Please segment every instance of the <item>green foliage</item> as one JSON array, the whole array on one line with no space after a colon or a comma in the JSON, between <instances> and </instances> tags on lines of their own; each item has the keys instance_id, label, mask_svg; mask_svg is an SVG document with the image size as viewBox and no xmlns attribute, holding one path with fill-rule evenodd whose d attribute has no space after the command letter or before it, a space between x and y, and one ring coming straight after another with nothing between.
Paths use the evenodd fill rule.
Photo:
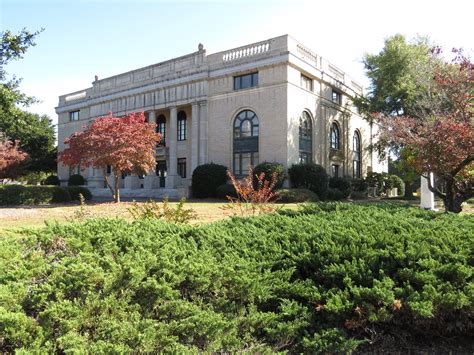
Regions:
<instances>
[{"instance_id":1,"label":"green foliage","mask_svg":"<svg viewBox=\"0 0 474 355\"><path fill-rule=\"evenodd\" d=\"M424 81L432 78L433 66L433 58L430 54L430 46L426 38L417 38L410 43L400 33L386 39L384 47L379 54L366 54L363 60L366 72L370 82L367 98L356 98L355 103L361 112L369 114L379 112L388 115L414 115L418 110L417 99L422 95L429 84Z\"/></svg>"},{"instance_id":2,"label":"green foliage","mask_svg":"<svg viewBox=\"0 0 474 355\"><path fill-rule=\"evenodd\" d=\"M329 188L337 189L341 192L342 196L342 199L346 199L349 197L351 190L351 182L349 179L338 177L331 177L329 180Z\"/></svg>"},{"instance_id":3,"label":"green foliage","mask_svg":"<svg viewBox=\"0 0 474 355\"><path fill-rule=\"evenodd\" d=\"M474 305L472 252L474 219L471 215L440 214L407 207L386 204L365 206L332 203L306 205L300 210L249 218L235 218L203 226L168 224L156 219L140 219L130 223L120 219L96 219L62 225L51 224L41 230L25 231L23 237L0 237L0 352L63 353L232 353L253 352L326 353L354 351L369 338L376 346L392 339L408 347L426 341L430 344L443 340L459 342L472 336L472 313Z\"/></svg>"},{"instance_id":4,"label":"green foliage","mask_svg":"<svg viewBox=\"0 0 474 355\"><path fill-rule=\"evenodd\" d=\"M352 191L350 197L354 200L360 200L367 199L368 195L368 191L366 190L364 191Z\"/></svg>"},{"instance_id":5,"label":"green foliage","mask_svg":"<svg viewBox=\"0 0 474 355\"><path fill-rule=\"evenodd\" d=\"M318 195L318 198L322 200L326 199L327 192L328 186L328 176L325 170L322 166L316 164L310 163L302 164L293 165L288 171L289 176L292 184L294 188L305 188L310 190L314 192Z\"/></svg>"},{"instance_id":6,"label":"green foliage","mask_svg":"<svg viewBox=\"0 0 474 355\"><path fill-rule=\"evenodd\" d=\"M54 128L51 121L48 116L31 113L20 109L21 106L26 107L37 101L33 97L29 97L20 91L19 87L21 80L14 77L9 81L3 67L11 61L21 59L23 55L29 47L35 45L34 40L39 32L32 33L24 29L18 34L14 34L7 30L1 33L0 54L0 132L3 132L11 141L20 140L20 148L29 154L29 160L27 168L29 172L42 171L52 171L56 170L56 154Z\"/></svg>"},{"instance_id":7,"label":"green foliage","mask_svg":"<svg viewBox=\"0 0 474 355\"><path fill-rule=\"evenodd\" d=\"M35 172L31 172L26 175L15 180L17 180L22 183L29 185L35 185L44 184L44 181L48 178L49 174L48 172L41 171L37 171Z\"/></svg>"},{"instance_id":8,"label":"green foliage","mask_svg":"<svg viewBox=\"0 0 474 355\"><path fill-rule=\"evenodd\" d=\"M391 182L391 186L398 189L398 195L401 196L399 195L403 196L405 193L405 183L399 176L391 174L390 173L389 178Z\"/></svg>"},{"instance_id":9,"label":"green foliage","mask_svg":"<svg viewBox=\"0 0 474 355\"><path fill-rule=\"evenodd\" d=\"M327 196L326 199L330 201L340 201L346 198L345 195L340 189L336 188L329 187L327 192Z\"/></svg>"},{"instance_id":10,"label":"green foliage","mask_svg":"<svg viewBox=\"0 0 474 355\"><path fill-rule=\"evenodd\" d=\"M402 179L398 176L391 174L383 173L369 172L365 180L368 186L376 189L377 196L378 195L386 194L389 189L396 188L398 189L398 195L404 195L405 191L405 185Z\"/></svg>"},{"instance_id":11,"label":"green foliage","mask_svg":"<svg viewBox=\"0 0 474 355\"><path fill-rule=\"evenodd\" d=\"M72 201L69 193L66 189L56 186L35 186L13 185L4 185L0 187L0 205L33 205L66 202Z\"/></svg>"},{"instance_id":12,"label":"green foliage","mask_svg":"<svg viewBox=\"0 0 474 355\"><path fill-rule=\"evenodd\" d=\"M352 191L363 192L367 192L368 187L369 187L367 182L363 179L355 179L351 180L351 189Z\"/></svg>"},{"instance_id":13,"label":"green foliage","mask_svg":"<svg viewBox=\"0 0 474 355\"><path fill-rule=\"evenodd\" d=\"M50 175L44 180L43 185L54 185L58 186L60 185L60 181L58 176L56 175Z\"/></svg>"},{"instance_id":14,"label":"green foliage","mask_svg":"<svg viewBox=\"0 0 474 355\"><path fill-rule=\"evenodd\" d=\"M288 203L312 202L320 201L318 197L313 191L307 189L301 188L293 188L289 189L281 189L277 190L280 198L279 202Z\"/></svg>"},{"instance_id":15,"label":"green foliage","mask_svg":"<svg viewBox=\"0 0 474 355\"><path fill-rule=\"evenodd\" d=\"M175 209L169 204L168 198L165 198L162 203L151 200L145 203L139 203L134 201L132 205L128 210L134 220L149 219L161 219L167 222L176 223L187 223L196 218L196 212L191 208L185 208L184 205L187 199L183 198L177 203Z\"/></svg>"},{"instance_id":16,"label":"green foliage","mask_svg":"<svg viewBox=\"0 0 474 355\"><path fill-rule=\"evenodd\" d=\"M221 184L216 190L216 196L217 198L227 200L227 198L228 196L236 198L237 197L237 193L235 187L231 184Z\"/></svg>"},{"instance_id":17,"label":"green foliage","mask_svg":"<svg viewBox=\"0 0 474 355\"><path fill-rule=\"evenodd\" d=\"M80 201L80 196L81 196L86 200L91 200L92 198L92 194L88 188L81 186L66 186L68 187L64 187L69 193L73 201Z\"/></svg>"},{"instance_id":18,"label":"green foliage","mask_svg":"<svg viewBox=\"0 0 474 355\"><path fill-rule=\"evenodd\" d=\"M192 175L192 187L193 197L199 198L216 197L216 191L219 186L226 183L227 179L227 167L217 164L211 163L198 166L194 171Z\"/></svg>"},{"instance_id":19,"label":"green foliage","mask_svg":"<svg viewBox=\"0 0 474 355\"><path fill-rule=\"evenodd\" d=\"M70 176L68 180L68 186L80 186L85 185L85 180L83 176L79 174L74 174Z\"/></svg>"},{"instance_id":20,"label":"green foliage","mask_svg":"<svg viewBox=\"0 0 474 355\"><path fill-rule=\"evenodd\" d=\"M282 163L272 162L262 162L253 168L253 172L254 176L260 176L261 173L264 173L265 180L270 182L274 173L276 174L276 182L275 189L278 189L282 187L286 177L286 173L285 168ZM256 184L256 179L254 179L254 184Z\"/></svg>"}]
</instances>

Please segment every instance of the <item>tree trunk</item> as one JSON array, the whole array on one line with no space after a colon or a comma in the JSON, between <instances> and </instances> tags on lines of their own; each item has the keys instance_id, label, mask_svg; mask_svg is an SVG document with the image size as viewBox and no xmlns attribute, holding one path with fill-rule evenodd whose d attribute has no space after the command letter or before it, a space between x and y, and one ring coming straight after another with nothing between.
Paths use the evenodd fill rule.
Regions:
<instances>
[{"instance_id":1,"label":"tree trunk","mask_svg":"<svg viewBox=\"0 0 474 355\"><path fill-rule=\"evenodd\" d=\"M459 213L463 210L461 205L463 201L462 196L459 196L456 192L454 186L454 182L452 181L446 181L446 194L444 198L444 202L445 212L450 212Z\"/></svg>"},{"instance_id":2,"label":"tree trunk","mask_svg":"<svg viewBox=\"0 0 474 355\"><path fill-rule=\"evenodd\" d=\"M120 203L120 194L119 183L119 179L118 175L115 175L114 188L114 200L116 203Z\"/></svg>"}]
</instances>

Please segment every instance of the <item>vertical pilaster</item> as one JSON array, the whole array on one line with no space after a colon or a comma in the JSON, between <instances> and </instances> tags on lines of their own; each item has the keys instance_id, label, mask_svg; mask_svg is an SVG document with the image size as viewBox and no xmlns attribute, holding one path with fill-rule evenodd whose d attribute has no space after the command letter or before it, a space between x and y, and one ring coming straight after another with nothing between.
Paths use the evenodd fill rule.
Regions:
<instances>
[{"instance_id":1,"label":"vertical pilaster","mask_svg":"<svg viewBox=\"0 0 474 355\"><path fill-rule=\"evenodd\" d=\"M204 101L199 103L199 134L199 165L206 164L208 161L208 108L207 103L208 102Z\"/></svg>"},{"instance_id":2,"label":"vertical pilaster","mask_svg":"<svg viewBox=\"0 0 474 355\"><path fill-rule=\"evenodd\" d=\"M194 170L199 164L199 108L199 104L195 102L192 106L192 126L191 149L191 175Z\"/></svg>"},{"instance_id":3,"label":"vertical pilaster","mask_svg":"<svg viewBox=\"0 0 474 355\"><path fill-rule=\"evenodd\" d=\"M177 178L177 107L170 107L170 131L167 136L168 140L169 152L169 161L167 174L166 181L166 188L175 188L175 182Z\"/></svg>"},{"instance_id":4,"label":"vertical pilaster","mask_svg":"<svg viewBox=\"0 0 474 355\"><path fill-rule=\"evenodd\" d=\"M147 174L144 178L144 188L149 190L158 188L159 186L159 179L155 172L156 170L156 164ZM151 111L149 112L148 113L148 123L152 124L156 124L156 113L155 111ZM156 155L156 148L154 148L155 152Z\"/></svg>"}]
</instances>

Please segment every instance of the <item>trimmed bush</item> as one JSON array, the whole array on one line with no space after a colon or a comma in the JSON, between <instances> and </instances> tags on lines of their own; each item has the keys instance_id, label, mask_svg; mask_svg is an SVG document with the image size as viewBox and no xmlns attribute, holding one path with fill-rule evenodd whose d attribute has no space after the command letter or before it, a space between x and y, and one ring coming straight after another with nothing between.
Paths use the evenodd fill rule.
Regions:
<instances>
[{"instance_id":1,"label":"trimmed bush","mask_svg":"<svg viewBox=\"0 0 474 355\"><path fill-rule=\"evenodd\" d=\"M338 189L342 194L342 199L346 199L349 197L351 190L351 184L350 180L344 178L338 177L331 177L329 180L329 188L331 188Z\"/></svg>"},{"instance_id":2,"label":"trimmed bush","mask_svg":"<svg viewBox=\"0 0 474 355\"><path fill-rule=\"evenodd\" d=\"M51 224L40 230L24 231L21 238L0 237L0 321L2 332L0 350L4 353L244 353L301 353L310 354L354 352L380 354L391 352L408 353L415 349L420 353L432 353L434 348L457 353L472 353L472 311L474 307L472 288L472 246L474 242L474 217L470 215L441 214L403 206L329 203L325 204L307 204L303 208L260 217L231 219L201 226L176 225L154 220L140 220L130 223L122 219L96 219L66 224Z\"/></svg>"},{"instance_id":3,"label":"trimmed bush","mask_svg":"<svg viewBox=\"0 0 474 355\"><path fill-rule=\"evenodd\" d=\"M80 201L79 194L82 194L85 200L90 200L92 199L92 195L89 189L85 187L79 186L67 186L69 187L65 187L65 188L69 193L73 201Z\"/></svg>"},{"instance_id":4,"label":"trimmed bush","mask_svg":"<svg viewBox=\"0 0 474 355\"><path fill-rule=\"evenodd\" d=\"M351 190L354 191L359 192L363 192L367 193L368 187L369 187L367 182L363 179L354 179L352 180L351 181Z\"/></svg>"},{"instance_id":5,"label":"trimmed bush","mask_svg":"<svg viewBox=\"0 0 474 355\"><path fill-rule=\"evenodd\" d=\"M367 199L368 197L368 192L367 190L365 191L352 191L350 195L351 199L356 200L360 200Z\"/></svg>"},{"instance_id":6,"label":"trimmed bush","mask_svg":"<svg viewBox=\"0 0 474 355\"><path fill-rule=\"evenodd\" d=\"M276 177L276 181L275 189L278 189L282 187L286 177L285 168L282 164L275 162L262 162L256 166L253 170L254 176L258 176L262 173L266 174L264 179L270 183L272 178L273 173L276 173L277 179ZM256 180L254 178L254 186Z\"/></svg>"},{"instance_id":7,"label":"trimmed bush","mask_svg":"<svg viewBox=\"0 0 474 355\"><path fill-rule=\"evenodd\" d=\"M399 176L395 175L390 175L390 177L393 187L398 189L398 196L404 196L405 194L405 184L404 182Z\"/></svg>"},{"instance_id":8,"label":"trimmed bush","mask_svg":"<svg viewBox=\"0 0 474 355\"><path fill-rule=\"evenodd\" d=\"M216 196L217 198L227 200L227 196L233 197L236 198L238 197L237 194L236 190L234 186L230 184L221 184L216 190Z\"/></svg>"},{"instance_id":9,"label":"trimmed bush","mask_svg":"<svg viewBox=\"0 0 474 355\"><path fill-rule=\"evenodd\" d=\"M316 164L310 163L302 164L293 165L288 171L289 176L293 187L298 188L305 188L310 190L317 194L319 199L323 200L326 199L327 192L328 186L328 176L325 170L322 166Z\"/></svg>"},{"instance_id":10,"label":"trimmed bush","mask_svg":"<svg viewBox=\"0 0 474 355\"><path fill-rule=\"evenodd\" d=\"M367 176L366 181L369 187L375 187L378 195L380 195L385 192L386 194L389 189L396 188L398 189L398 195L405 195L405 184L402 179L397 176L392 174L371 172Z\"/></svg>"},{"instance_id":11,"label":"trimmed bush","mask_svg":"<svg viewBox=\"0 0 474 355\"><path fill-rule=\"evenodd\" d=\"M50 175L44 180L42 184L45 185L52 185L59 186L60 184L60 180L58 176L54 175Z\"/></svg>"},{"instance_id":12,"label":"trimmed bush","mask_svg":"<svg viewBox=\"0 0 474 355\"><path fill-rule=\"evenodd\" d=\"M71 197L69 193L66 189L56 186L35 186L13 185L0 186L0 205L36 205L71 201Z\"/></svg>"},{"instance_id":13,"label":"trimmed bush","mask_svg":"<svg viewBox=\"0 0 474 355\"><path fill-rule=\"evenodd\" d=\"M328 188L327 195L327 200L332 201L340 201L344 199L345 199L345 193L340 190L337 188Z\"/></svg>"},{"instance_id":14,"label":"trimmed bush","mask_svg":"<svg viewBox=\"0 0 474 355\"><path fill-rule=\"evenodd\" d=\"M312 191L307 189L301 188L294 188L290 189L283 189L277 190L278 194L279 194L280 198L279 202L288 203L314 202L319 201L318 196Z\"/></svg>"},{"instance_id":15,"label":"trimmed bush","mask_svg":"<svg viewBox=\"0 0 474 355\"><path fill-rule=\"evenodd\" d=\"M219 186L226 183L228 179L227 174L227 167L218 164L210 163L196 167L192 175L192 189L193 197L199 198L216 197L216 191Z\"/></svg>"},{"instance_id":16,"label":"trimmed bush","mask_svg":"<svg viewBox=\"0 0 474 355\"><path fill-rule=\"evenodd\" d=\"M79 174L74 174L70 176L68 182L68 186L80 186L85 185L85 180L83 176Z\"/></svg>"}]
</instances>

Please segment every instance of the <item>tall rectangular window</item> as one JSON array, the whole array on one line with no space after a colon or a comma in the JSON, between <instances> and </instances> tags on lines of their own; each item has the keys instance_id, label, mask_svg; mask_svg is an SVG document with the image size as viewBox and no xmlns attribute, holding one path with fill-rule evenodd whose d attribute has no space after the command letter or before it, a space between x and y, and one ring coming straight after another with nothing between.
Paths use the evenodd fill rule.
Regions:
<instances>
[{"instance_id":1,"label":"tall rectangular window","mask_svg":"<svg viewBox=\"0 0 474 355\"><path fill-rule=\"evenodd\" d=\"M186 178L186 158L179 158L178 161L178 175L182 176L180 177L182 178Z\"/></svg>"},{"instance_id":2,"label":"tall rectangular window","mask_svg":"<svg viewBox=\"0 0 474 355\"><path fill-rule=\"evenodd\" d=\"M341 105L342 101L342 97L341 93L333 89L332 92L332 102L336 103L337 104Z\"/></svg>"},{"instance_id":3,"label":"tall rectangular window","mask_svg":"<svg viewBox=\"0 0 474 355\"><path fill-rule=\"evenodd\" d=\"M300 85L305 89L312 92L313 90L313 80L310 78L302 74L301 75L301 81Z\"/></svg>"},{"instance_id":4,"label":"tall rectangular window","mask_svg":"<svg viewBox=\"0 0 474 355\"><path fill-rule=\"evenodd\" d=\"M78 121L79 119L79 110L75 111L69 112L69 115L70 121Z\"/></svg>"},{"instance_id":5,"label":"tall rectangular window","mask_svg":"<svg viewBox=\"0 0 474 355\"><path fill-rule=\"evenodd\" d=\"M258 72L254 73L244 75L236 76L234 78L234 90L246 89L247 88L258 86Z\"/></svg>"},{"instance_id":6,"label":"tall rectangular window","mask_svg":"<svg viewBox=\"0 0 474 355\"><path fill-rule=\"evenodd\" d=\"M336 164L333 164L332 167L332 176L336 178L340 177L339 176L339 172L340 174L339 170L340 166Z\"/></svg>"},{"instance_id":7,"label":"tall rectangular window","mask_svg":"<svg viewBox=\"0 0 474 355\"><path fill-rule=\"evenodd\" d=\"M239 177L248 175L249 171L249 167L255 167L259 162L259 156L258 152L249 152L245 153L234 153L234 167L233 171L235 175Z\"/></svg>"},{"instance_id":8,"label":"tall rectangular window","mask_svg":"<svg viewBox=\"0 0 474 355\"><path fill-rule=\"evenodd\" d=\"M177 139L178 141L182 141L186 140L187 122L186 118L182 119L178 119L178 132L177 130L178 135Z\"/></svg>"}]
</instances>

